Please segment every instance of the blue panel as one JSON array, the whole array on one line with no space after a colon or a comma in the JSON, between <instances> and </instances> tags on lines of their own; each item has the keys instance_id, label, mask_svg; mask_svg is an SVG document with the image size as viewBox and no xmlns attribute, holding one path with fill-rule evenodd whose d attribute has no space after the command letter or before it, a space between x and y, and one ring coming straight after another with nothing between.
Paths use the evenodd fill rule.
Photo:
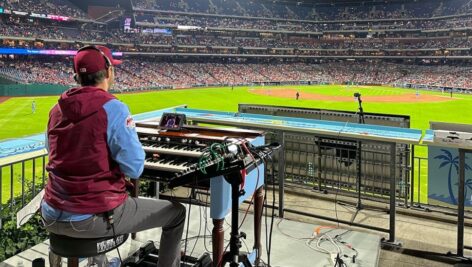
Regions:
<instances>
[{"instance_id":1,"label":"blue panel","mask_svg":"<svg viewBox=\"0 0 472 267\"><path fill-rule=\"evenodd\" d=\"M257 146L265 145L265 137L263 136L258 136L260 137L256 137L251 143L252 145Z\"/></svg>"},{"instance_id":2,"label":"blue panel","mask_svg":"<svg viewBox=\"0 0 472 267\"><path fill-rule=\"evenodd\" d=\"M428 190L429 204L444 204L446 203L455 206L457 205L458 193L458 169L459 161L458 154L458 149L452 148L447 148L432 146L428 146ZM465 183L465 206L472 206L472 154L466 154Z\"/></svg>"},{"instance_id":3,"label":"blue panel","mask_svg":"<svg viewBox=\"0 0 472 267\"><path fill-rule=\"evenodd\" d=\"M210 210L210 217L214 219L223 219L230 212L231 208L231 185L221 176L210 179L210 193L211 197ZM264 165L260 165L257 170L256 168L246 176L245 185L244 189L246 191L244 195L240 197L239 201L240 205L244 200L249 199L256 189L260 188L264 183Z\"/></svg>"},{"instance_id":4,"label":"blue panel","mask_svg":"<svg viewBox=\"0 0 472 267\"><path fill-rule=\"evenodd\" d=\"M133 115L133 118L137 121L141 121L149 119L157 118L161 117L163 113L171 113L175 112L175 108L167 108L169 109L164 109L152 111L144 113Z\"/></svg>"},{"instance_id":5,"label":"blue panel","mask_svg":"<svg viewBox=\"0 0 472 267\"><path fill-rule=\"evenodd\" d=\"M45 149L45 134L40 134L31 136L11 140L7 140L0 143L0 158L2 158L17 155L35 151Z\"/></svg>"},{"instance_id":6,"label":"blue panel","mask_svg":"<svg viewBox=\"0 0 472 267\"><path fill-rule=\"evenodd\" d=\"M210 211L210 217L214 219L221 219L225 217L229 212L231 208L231 185L225 180L223 176L219 176L211 179L210 182L210 192L211 196ZM260 165L257 170L256 168L246 176L245 184L244 188L246 192L243 196L240 197L239 202L240 204L245 200L251 197L252 194L260 187L264 184L264 165ZM265 136L260 136L253 140L250 144L257 146L265 144Z\"/></svg>"},{"instance_id":7,"label":"blue panel","mask_svg":"<svg viewBox=\"0 0 472 267\"><path fill-rule=\"evenodd\" d=\"M257 254L258 251L255 249L247 255L249 262L254 265L256 260ZM239 264L241 265L239 266L244 267L244 264L242 263Z\"/></svg>"},{"instance_id":8,"label":"blue panel","mask_svg":"<svg viewBox=\"0 0 472 267\"><path fill-rule=\"evenodd\" d=\"M288 127L295 128L324 131L339 134L357 134L363 136L378 137L388 139L402 138L404 140L409 140L417 143L421 138L422 134L421 130L382 126L339 122L297 118L276 116L227 112L180 108L168 108L135 115L133 116L137 122L138 121L160 117L165 112L173 112L184 113L190 118L208 119L220 121L223 123L228 121L237 122L243 122L255 124L269 128L282 125ZM36 145L29 149L26 147L22 147L21 152L16 153L25 153L44 148L44 145ZM2 149L6 151L0 143L0 158L8 153L2 153ZM44 143L44 139L40 140Z\"/></svg>"},{"instance_id":9,"label":"blue panel","mask_svg":"<svg viewBox=\"0 0 472 267\"><path fill-rule=\"evenodd\" d=\"M193 109L189 109L177 108L175 112L184 113L190 118L193 117L195 118L217 120L223 123L228 121L237 122L244 122L256 124L269 127L272 126L281 126L304 129L313 130L328 131L334 133L357 134L367 136L376 136L384 138L398 138L407 139L418 142L422 136L422 130L365 124L350 123L299 118L277 116L254 114L212 111Z\"/></svg>"},{"instance_id":10,"label":"blue panel","mask_svg":"<svg viewBox=\"0 0 472 267\"><path fill-rule=\"evenodd\" d=\"M423 142L427 141L428 142L433 142L434 138L434 131L429 129L427 130L426 131L425 136L423 138Z\"/></svg>"},{"instance_id":11,"label":"blue panel","mask_svg":"<svg viewBox=\"0 0 472 267\"><path fill-rule=\"evenodd\" d=\"M45 147L45 133L36 135L22 138L7 140L0 142L0 158L8 157L44 149ZM136 121L140 121L153 118L157 118L161 116L165 112L175 112L175 108L170 108L138 114L133 116ZM1 54L1 47L0 52Z\"/></svg>"}]
</instances>

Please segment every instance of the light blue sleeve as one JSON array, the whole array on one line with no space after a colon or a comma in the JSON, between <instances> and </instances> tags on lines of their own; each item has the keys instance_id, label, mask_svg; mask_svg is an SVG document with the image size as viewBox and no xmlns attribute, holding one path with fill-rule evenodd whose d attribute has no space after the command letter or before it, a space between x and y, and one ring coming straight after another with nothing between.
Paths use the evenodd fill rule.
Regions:
<instances>
[{"instance_id":1,"label":"light blue sleeve","mask_svg":"<svg viewBox=\"0 0 472 267\"><path fill-rule=\"evenodd\" d=\"M103 107L106 111L108 123L107 128L107 140L110 150L112 158L118 163L122 172L127 176L134 179L139 178L143 171L144 165L145 154L137 135L134 122L127 106L118 100L114 99L106 103Z\"/></svg>"}]
</instances>

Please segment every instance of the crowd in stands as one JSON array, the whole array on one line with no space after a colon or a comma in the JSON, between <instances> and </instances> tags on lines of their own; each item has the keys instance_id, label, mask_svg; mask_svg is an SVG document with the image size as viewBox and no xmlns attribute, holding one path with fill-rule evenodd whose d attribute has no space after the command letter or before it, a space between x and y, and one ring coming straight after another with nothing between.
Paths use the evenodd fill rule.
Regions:
<instances>
[{"instance_id":1,"label":"crowd in stands","mask_svg":"<svg viewBox=\"0 0 472 267\"><path fill-rule=\"evenodd\" d=\"M46 22L38 20L31 22L25 21L20 18L12 16L0 17L0 35L6 36L23 37L28 37L40 39L69 40L103 41L114 41L111 35L106 32L93 29L83 28L80 24L60 22L48 21Z\"/></svg>"},{"instance_id":2,"label":"crowd in stands","mask_svg":"<svg viewBox=\"0 0 472 267\"><path fill-rule=\"evenodd\" d=\"M191 12L227 15L280 18L288 19L319 20L344 20L377 19L420 18L424 18L467 13L471 11L472 6L468 0L450 0L446 1L436 0L429 0L407 1L400 3L390 3L386 4L380 1L372 3L368 1L350 5L330 3L326 4L319 3L308 5L302 2L264 1L235 0L229 1L220 1L198 0L189 1L181 0L132 0L136 9L170 10L184 12Z\"/></svg>"},{"instance_id":3,"label":"crowd in stands","mask_svg":"<svg viewBox=\"0 0 472 267\"><path fill-rule=\"evenodd\" d=\"M54 84L68 85L73 83L72 68L71 70L70 64L60 60L58 61L44 61L32 60L4 61L0 60L0 75L5 76L14 81L21 83L31 83Z\"/></svg>"},{"instance_id":4,"label":"crowd in stands","mask_svg":"<svg viewBox=\"0 0 472 267\"><path fill-rule=\"evenodd\" d=\"M439 66L423 66L420 68L410 67L406 75L397 80L396 83L402 84L406 83L415 84L425 84L431 86L444 86L460 88L472 88L472 83L470 79L470 74L472 70L472 67L461 67Z\"/></svg>"},{"instance_id":5,"label":"crowd in stands","mask_svg":"<svg viewBox=\"0 0 472 267\"><path fill-rule=\"evenodd\" d=\"M328 62L320 64L294 63L248 63L242 62L192 63L184 63L153 61L145 59L126 59L124 63L116 68L116 81L115 89L122 91L133 89L173 88L182 88L194 86L217 85L229 85L276 82L293 82L308 81L328 83L344 83L351 82L363 84L408 84L450 87L468 89L472 89L472 81L469 77L472 70L472 66L439 66L396 64L382 61L376 62L353 62L349 61L335 62ZM72 72L70 62L64 59L56 61L32 60L7 60L0 60L0 74L18 82L27 83L48 83L68 85L73 85Z\"/></svg>"},{"instance_id":6,"label":"crowd in stands","mask_svg":"<svg viewBox=\"0 0 472 267\"><path fill-rule=\"evenodd\" d=\"M170 35L139 33L126 33L119 29L105 31L80 27L73 25L68 26L51 23L47 25L36 21L32 23L23 22L14 17L0 18L0 35L18 37L29 37L38 39L71 40L93 42L118 43L127 43L131 45L121 49L141 50L133 45L137 44L164 45L171 47L176 46L229 47L287 48L304 49L373 49L381 50L386 49L435 49L458 48L468 48L472 47L472 41L467 37L417 38L340 38L334 39L277 35L270 37L220 36L210 33L201 32L191 33L175 33ZM150 51L160 51L154 47Z\"/></svg>"},{"instance_id":7,"label":"crowd in stands","mask_svg":"<svg viewBox=\"0 0 472 267\"><path fill-rule=\"evenodd\" d=\"M405 19L382 21L340 21L327 23L322 21L304 21L272 20L266 19L233 17L205 16L161 13L155 14L156 13L137 12L136 21L145 26L173 27L177 27L178 25L193 26L204 28L229 28L261 30L295 31L310 32L318 32L346 30L355 30L364 31L402 29L444 29L468 27L472 25L472 16L464 16L444 19L444 18L421 20L405 20Z\"/></svg>"},{"instance_id":8,"label":"crowd in stands","mask_svg":"<svg viewBox=\"0 0 472 267\"><path fill-rule=\"evenodd\" d=\"M197 31L186 31L172 30L170 35L158 34L123 32L122 28L101 29L97 26L78 22L58 22L28 19L12 16L0 16L0 35L18 37L28 37L42 40L46 39L85 42L124 43L130 45L119 47L120 51L165 52L169 53L180 52L239 54L258 54L262 53L280 55L288 54L321 56L330 55L338 55L337 52L315 51L290 51L252 50L246 48L288 48L292 49L357 50L428 49L469 48L472 44L468 36L456 37L444 35L439 38L432 38L417 36L413 38L408 36L408 32L401 34L394 32L375 35L376 30L386 28L392 29L401 28L409 29L418 28L424 29L435 28L451 28L472 27L472 15L446 19L424 20L406 20L358 23L354 22L322 23L239 18L229 17L217 17L161 13L151 15L145 12L138 11L137 18L143 17L153 23L175 27L182 25L203 27ZM344 29L349 30L363 30L368 29L372 31L372 35L354 38L334 39L329 34L321 35L264 34L225 32L208 29L208 27L220 27L250 29L263 29L280 30L288 32L301 31L324 31ZM152 0L143 2L153 5L157 3L164 8L200 8L195 6L209 5L207 0L189 1L173 0L157 1ZM24 3L48 5L44 0L4 0L7 5L26 5ZM345 54L350 55L370 56L381 55L387 56L398 55L387 52L362 52ZM386 12L387 7L373 6L371 11ZM469 52L460 52L454 51L449 55L462 56L469 55ZM359 7L344 7L344 11L364 10ZM435 10L443 9L454 5L442 3ZM199 50L193 52L191 47L186 50L182 46L200 46ZM249 4L237 2L236 6L242 7ZM332 10L335 14L339 8L335 5ZM463 3L459 0L452 0L457 5ZM156 45L161 47L145 46L141 45ZM439 56L446 55L433 52ZM418 56L424 56L429 54L418 54ZM30 45L26 42L20 45ZM138 5L143 1L136 1ZM404 8L409 5L405 3Z\"/></svg>"},{"instance_id":9,"label":"crowd in stands","mask_svg":"<svg viewBox=\"0 0 472 267\"><path fill-rule=\"evenodd\" d=\"M408 28L435 28L451 26L443 21L432 21L404 20L415 18L429 18L452 15L472 13L472 3L467 0L425 0L385 3L379 2L360 4L327 4L307 5L294 2L235 0L230 1L192 0L132 0L137 16L137 21L161 24L171 24L192 25L204 27L232 27L273 30L279 29L313 31L340 30L346 30L359 27L359 25L352 24L320 23L316 24L305 22L275 21L248 19L248 17L257 17L319 21L333 21L395 19L403 19L402 23L398 21L394 24L383 25L384 29L401 27ZM54 0L50 1L38 0L0 0L0 8L42 14L62 15L77 18L88 18L86 14L79 8L67 0ZM225 15L230 17L195 16L169 13L163 13L156 16L144 12L152 9L164 11L173 11ZM366 29L373 25L362 25L360 27ZM459 19L457 27L463 24ZM233 16L241 16L247 19L242 19Z\"/></svg>"},{"instance_id":10,"label":"crowd in stands","mask_svg":"<svg viewBox=\"0 0 472 267\"><path fill-rule=\"evenodd\" d=\"M0 15L0 35L4 46L19 47L34 47L60 49L76 49L86 43L100 42L114 45L112 49L125 52L141 52L266 55L335 56L412 56L472 56L472 41L466 32L454 31L448 32L443 29L472 27L472 2L468 0L421 0L397 3L354 5L331 5L299 6L288 3L265 1L225 0L133 0L139 32L126 32L121 28L106 28L98 24L74 21L62 22L37 19L11 15ZM268 82L313 81L332 83L354 82L379 84L406 83L472 88L468 78L471 68L448 66L422 66L384 63L374 64L353 62L315 64L293 63L288 64L190 63L160 62L145 59L141 60L127 60L126 67L117 67L117 89L122 90L141 88L186 87L197 85L220 84L244 84ZM35 83L73 84L69 63L63 61L51 62L29 59L23 62L0 60L0 74L20 82ZM0 0L0 7L15 10L80 17L87 17L82 11L65 0ZM140 32L147 27L171 29L165 34L155 34ZM27 37L35 39L28 41L17 41L7 37ZM194 26L198 28L191 31L184 30L181 26ZM339 34L334 31L354 31L351 35ZM439 16L465 14L470 14L443 18ZM194 12L188 14L168 12L173 11ZM163 10L152 12L139 8ZM439 30L429 35L428 29ZM410 31L417 28L424 31ZM292 19L305 19L298 22ZM399 31L382 31L386 29ZM57 41L40 41L50 39ZM209 13L197 15L193 13ZM74 42L60 42L65 40Z\"/></svg>"},{"instance_id":11,"label":"crowd in stands","mask_svg":"<svg viewBox=\"0 0 472 267\"><path fill-rule=\"evenodd\" d=\"M77 18L86 18L87 16L84 12L70 2L66 0L50 0L46 1L42 0L0 0L0 7L5 9L26 12L31 12L39 14L44 14L65 16Z\"/></svg>"}]
</instances>

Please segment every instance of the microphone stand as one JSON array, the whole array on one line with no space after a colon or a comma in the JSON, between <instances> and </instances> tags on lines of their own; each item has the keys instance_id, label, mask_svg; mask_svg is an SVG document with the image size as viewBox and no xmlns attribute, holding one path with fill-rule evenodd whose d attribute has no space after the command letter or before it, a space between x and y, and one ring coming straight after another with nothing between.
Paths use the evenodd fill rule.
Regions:
<instances>
[{"instance_id":1,"label":"microphone stand","mask_svg":"<svg viewBox=\"0 0 472 267\"><path fill-rule=\"evenodd\" d=\"M248 267L253 267L253 266L249 259L247 254L240 251L241 245L242 247L241 239L246 239L246 234L239 231L239 197L245 194L245 190L240 188L243 179L241 171L246 167L243 159L239 159L229 163L229 167L225 169L223 174L224 178L231 186L231 235L229 245L230 250L223 255L221 267L228 263L230 267L237 267L241 266ZM250 148L251 152L261 159L259 161L273 153L272 152L281 146L277 143L273 143L268 145ZM255 169L259 167L257 161L255 163ZM260 254L260 251L256 252Z\"/></svg>"},{"instance_id":2,"label":"microphone stand","mask_svg":"<svg viewBox=\"0 0 472 267\"><path fill-rule=\"evenodd\" d=\"M357 215L359 211L363 208L362 205L361 199L362 173L362 142L358 140L357 145L357 167L356 165L357 173L357 190L358 194L357 198L356 212L353 217L351 221L352 222L353 222ZM361 95L360 93L355 93L353 96L357 98L358 104L358 123L361 124L365 124L364 111L363 111Z\"/></svg>"}]
</instances>

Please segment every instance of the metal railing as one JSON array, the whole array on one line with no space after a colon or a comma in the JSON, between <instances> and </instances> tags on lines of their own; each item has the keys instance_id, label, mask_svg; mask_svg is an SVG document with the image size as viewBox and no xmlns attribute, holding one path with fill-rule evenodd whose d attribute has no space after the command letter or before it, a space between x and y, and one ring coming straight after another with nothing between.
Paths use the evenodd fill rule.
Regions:
<instances>
[{"instance_id":1,"label":"metal railing","mask_svg":"<svg viewBox=\"0 0 472 267\"><path fill-rule=\"evenodd\" d=\"M272 133L268 132L266 138L267 143L279 140L281 134L283 135L282 160L277 152L274 158L274 169L276 180L282 188L299 187L311 190L335 192L359 200L366 200L409 207L417 207L425 209L449 210L453 216L455 209L450 206L432 205L428 203L427 188L428 166L428 158L415 155L415 148L404 145L396 145L379 142L363 142L364 140L337 140L327 137L295 133ZM1 220L5 208L22 207L44 187L47 177L46 169L47 153L36 156L0 165L0 218ZM283 192L279 192L279 207L283 208L284 196ZM267 171L272 171L272 166L267 166ZM362 164L358 165L359 155L361 159ZM362 144L360 154L358 144ZM359 176L358 170L359 166L361 171ZM283 217L283 210L279 215Z\"/></svg>"},{"instance_id":2,"label":"metal railing","mask_svg":"<svg viewBox=\"0 0 472 267\"><path fill-rule=\"evenodd\" d=\"M46 181L46 172L47 154L46 153L29 158L15 161L0 165L0 216L2 216L4 207L10 207L10 208L18 206L23 207L29 202L30 198L34 197L44 186Z\"/></svg>"},{"instance_id":3,"label":"metal railing","mask_svg":"<svg viewBox=\"0 0 472 267\"><path fill-rule=\"evenodd\" d=\"M390 194L390 165L391 161L390 146L386 144L371 142L359 142L355 140L343 140L309 135L285 133L283 150L284 156L284 173L285 181L291 184L322 191L327 190L338 190L344 194L358 197L359 189L362 197L371 200L386 202ZM409 150L407 145L397 145L395 162L396 184L395 189L397 200L407 204L410 197L409 186ZM275 141L276 137L267 135L267 142ZM360 188L358 181L359 177L361 181ZM274 159L278 162L278 155ZM359 150L359 143L362 148Z\"/></svg>"}]
</instances>

